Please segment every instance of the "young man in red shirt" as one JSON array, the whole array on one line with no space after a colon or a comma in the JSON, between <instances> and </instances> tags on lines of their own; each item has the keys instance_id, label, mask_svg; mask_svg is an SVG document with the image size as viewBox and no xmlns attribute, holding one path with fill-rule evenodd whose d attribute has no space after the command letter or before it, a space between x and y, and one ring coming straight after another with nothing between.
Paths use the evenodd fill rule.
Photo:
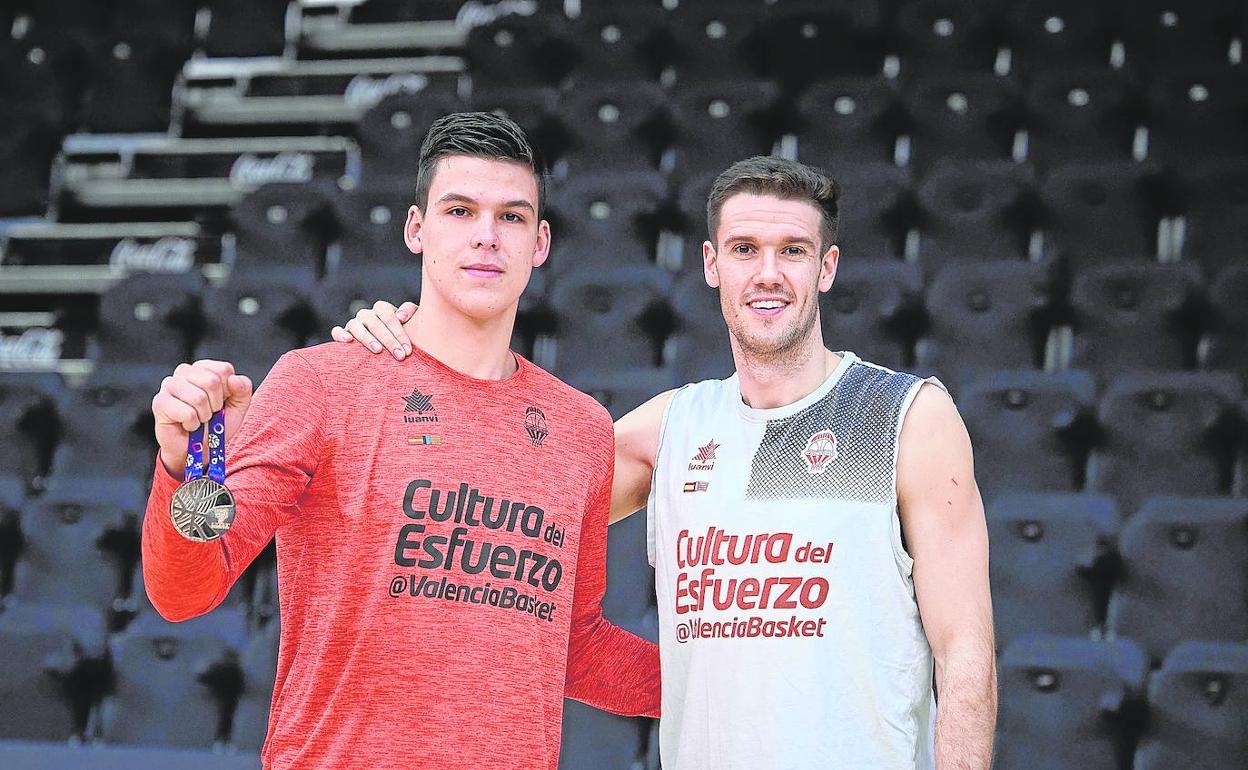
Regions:
<instances>
[{"instance_id":1,"label":"young man in red shirt","mask_svg":"<svg viewBox=\"0 0 1248 770\"><path fill-rule=\"evenodd\" d=\"M142 534L144 580L153 605L170 621L186 620L213 610L268 540L276 535L282 629L277 674L263 760L266 768L557 767L563 695L624 715L658 715L659 669L656 647L605 622L599 605L605 589L605 540L613 477L612 423L604 408L508 349L519 297L550 248L542 170L525 134L508 119L470 112L437 120L421 148L416 197L403 231L409 250L422 255L423 308L406 324L413 354L400 361L330 344L292 351L278 361L253 399L251 382L223 361L181 364L152 400L160 451ZM222 409L229 473L225 482L238 504L233 525L218 539L197 543L181 535L171 519L170 502L187 463L188 435Z\"/></svg>"}]
</instances>

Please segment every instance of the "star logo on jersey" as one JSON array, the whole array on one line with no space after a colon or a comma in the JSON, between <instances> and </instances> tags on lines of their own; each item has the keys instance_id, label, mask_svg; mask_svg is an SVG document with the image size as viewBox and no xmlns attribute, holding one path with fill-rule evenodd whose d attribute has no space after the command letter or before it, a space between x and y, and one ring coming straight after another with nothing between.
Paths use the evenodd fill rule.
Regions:
<instances>
[{"instance_id":1,"label":"star logo on jersey","mask_svg":"<svg viewBox=\"0 0 1248 770\"><path fill-rule=\"evenodd\" d=\"M405 411L411 412L413 411L419 414L429 411L436 411L431 402L433 396L424 394L423 395L417 386L410 395L402 397L405 403Z\"/></svg>"},{"instance_id":2,"label":"star logo on jersey","mask_svg":"<svg viewBox=\"0 0 1248 770\"><path fill-rule=\"evenodd\" d=\"M708 471L713 470L716 457L716 450L721 446L712 439L705 445L699 448L697 452L694 454L688 467L689 471Z\"/></svg>"},{"instance_id":3,"label":"star logo on jersey","mask_svg":"<svg viewBox=\"0 0 1248 770\"><path fill-rule=\"evenodd\" d=\"M829 430L814 433L810 436L802 453L802 457L807 467L808 472L815 475L824 473L830 463L838 458L838 446L835 434Z\"/></svg>"}]
</instances>

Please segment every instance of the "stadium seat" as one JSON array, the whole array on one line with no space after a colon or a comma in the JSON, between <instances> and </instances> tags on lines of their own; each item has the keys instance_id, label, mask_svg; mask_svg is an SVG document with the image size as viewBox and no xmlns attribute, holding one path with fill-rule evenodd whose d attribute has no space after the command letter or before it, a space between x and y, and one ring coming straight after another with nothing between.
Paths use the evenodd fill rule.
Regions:
<instances>
[{"instance_id":1,"label":"stadium seat","mask_svg":"<svg viewBox=\"0 0 1248 770\"><path fill-rule=\"evenodd\" d=\"M174 80L191 52L188 45L179 46L158 37L148 38L127 31L98 41L90 53L89 72L84 90L81 120L85 127L95 133L163 132L169 128Z\"/></svg>"},{"instance_id":2,"label":"stadium seat","mask_svg":"<svg viewBox=\"0 0 1248 770\"><path fill-rule=\"evenodd\" d=\"M1011 71L1026 75L1043 72L1057 62L1076 67L1085 66L1107 68L1110 62L1112 35L1112 18L1099 7L1080 0L1024 0L1013 4L1007 13L1006 35L1011 57Z\"/></svg>"},{"instance_id":3,"label":"stadium seat","mask_svg":"<svg viewBox=\"0 0 1248 770\"><path fill-rule=\"evenodd\" d=\"M561 155L567 139L565 130L557 122L558 93L553 87L526 85L492 86L488 83L475 84L469 102L469 107L473 110L505 115L522 127L539 149L547 165L551 164Z\"/></svg>"},{"instance_id":4,"label":"stadium seat","mask_svg":"<svg viewBox=\"0 0 1248 770\"><path fill-rule=\"evenodd\" d=\"M728 332L723 318L718 291L707 286L700 262L698 268L691 268L673 287L670 300L677 324L665 347L664 361L675 369L677 378L682 383L712 378L725 378L732 374L734 367Z\"/></svg>"},{"instance_id":5,"label":"stadium seat","mask_svg":"<svg viewBox=\"0 0 1248 770\"><path fill-rule=\"evenodd\" d=\"M1126 65L1148 74L1167 71L1186 65L1227 63L1230 44L1236 30L1235 3L1210 2L1177 4L1169 0L1121 0L1115 3L1118 12L1115 24L1126 48Z\"/></svg>"},{"instance_id":6,"label":"stadium seat","mask_svg":"<svg viewBox=\"0 0 1248 770\"><path fill-rule=\"evenodd\" d=\"M324 184L284 182L264 185L249 193L229 212L236 243L234 269L252 275L280 270L289 275L300 275L311 286L324 272L325 251L333 229L330 211L332 191Z\"/></svg>"},{"instance_id":7,"label":"stadium seat","mask_svg":"<svg viewBox=\"0 0 1248 770\"><path fill-rule=\"evenodd\" d=\"M167 362L158 366L98 365L82 386L63 391L56 405L62 432L53 458L51 475L68 481L77 478L89 469L90 474L111 474L145 481L149 477L156 450L151 402L164 376L171 372Z\"/></svg>"},{"instance_id":8,"label":"stadium seat","mask_svg":"<svg viewBox=\"0 0 1248 770\"><path fill-rule=\"evenodd\" d=\"M655 167L666 132L665 97L658 84L603 81L583 84L563 93L559 107L562 124L568 135L568 144L563 155L573 177L584 171L651 169Z\"/></svg>"},{"instance_id":9,"label":"stadium seat","mask_svg":"<svg viewBox=\"0 0 1248 770\"><path fill-rule=\"evenodd\" d=\"M1141 259L1158 255L1158 219L1165 214L1165 199L1157 166L1126 161L1094 163L1076 162L1053 167L1042 182L1040 192L1045 211L1044 249L1046 257L1063 259L1077 265L1117 259Z\"/></svg>"},{"instance_id":10,"label":"stadium seat","mask_svg":"<svg viewBox=\"0 0 1248 770\"><path fill-rule=\"evenodd\" d=\"M197 273L173 274L149 273L135 273L108 288L100 297L96 360L113 364L145 364L171 368L189 359L193 337L197 334L200 321L198 299L205 282Z\"/></svg>"},{"instance_id":11,"label":"stadium seat","mask_svg":"<svg viewBox=\"0 0 1248 770\"><path fill-rule=\"evenodd\" d=\"M409 209L415 202L413 184L397 184L347 191L335 190L331 197L336 248L331 248L327 257L327 277L350 277L353 272L373 268L399 268L419 273L420 260L408 248L404 240L404 231Z\"/></svg>"},{"instance_id":12,"label":"stadium seat","mask_svg":"<svg viewBox=\"0 0 1248 770\"><path fill-rule=\"evenodd\" d=\"M0 434L6 437L0 444L0 468L6 474L14 474L27 483L46 473L59 432L59 423L56 413L55 400L61 389L60 380L53 375L9 372L0 372Z\"/></svg>"},{"instance_id":13,"label":"stadium seat","mask_svg":"<svg viewBox=\"0 0 1248 770\"><path fill-rule=\"evenodd\" d=\"M361 309L372 306L377 300L385 300L397 305L405 301L420 301L421 273L419 260L409 254L413 264L406 266L367 267L359 266L341 272L332 279L321 283L313 291L310 298L318 320L312 338L317 341L329 341L329 330L335 326L343 325Z\"/></svg>"},{"instance_id":14,"label":"stadium seat","mask_svg":"<svg viewBox=\"0 0 1248 770\"><path fill-rule=\"evenodd\" d=\"M1208 68L1182 68L1159 75L1153 83L1148 94L1148 123L1150 130L1150 156L1181 165L1211 158L1243 158L1248 151L1248 89L1244 88L1242 67L1221 66Z\"/></svg>"},{"instance_id":15,"label":"stadium seat","mask_svg":"<svg viewBox=\"0 0 1248 770\"><path fill-rule=\"evenodd\" d=\"M707 172L720 172L736 161L753 156L771 154L784 120L777 115L777 103L780 97L779 87L774 82L758 80L724 80L695 84L684 83L671 95L676 134L673 174L681 179Z\"/></svg>"},{"instance_id":16,"label":"stadium seat","mask_svg":"<svg viewBox=\"0 0 1248 770\"><path fill-rule=\"evenodd\" d=\"M861 0L851 3L828 3L821 0L777 0L768 3L759 32L762 49L764 75L782 82L788 89L799 90L812 81L847 74L867 75L880 72L884 56L884 4L875 0Z\"/></svg>"},{"instance_id":17,"label":"stadium seat","mask_svg":"<svg viewBox=\"0 0 1248 770\"><path fill-rule=\"evenodd\" d=\"M588 264L608 267L630 262L652 262L667 195L666 180L656 171L628 171L576 174L550 194L550 206L559 214L552 246L552 263L561 273Z\"/></svg>"},{"instance_id":18,"label":"stadium seat","mask_svg":"<svg viewBox=\"0 0 1248 770\"><path fill-rule=\"evenodd\" d=\"M1166 658L1161 668L1151 679L1148 692L1150 712L1149 727L1140 739L1134 761L1134 770L1190 770L1237 767L1248 753L1248 725L1242 716L1248 712L1248 645L1199 641L1188 641L1179 644Z\"/></svg>"},{"instance_id":19,"label":"stadium seat","mask_svg":"<svg viewBox=\"0 0 1248 770\"><path fill-rule=\"evenodd\" d=\"M0 740L48 741L65 742L84 734L89 709L100 696L107 668L104 658L105 615L97 608L79 606L55 608L37 603L7 607L0 615L0 646L5 652L0 658Z\"/></svg>"},{"instance_id":20,"label":"stadium seat","mask_svg":"<svg viewBox=\"0 0 1248 770\"><path fill-rule=\"evenodd\" d=\"M1206 368L1216 370L1229 370L1237 373L1242 382L1248 382L1248 351L1243 342L1248 336L1248 304L1243 301L1248 295L1248 265L1230 265L1214 279L1209 290L1213 319L1207 334L1202 365Z\"/></svg>"},{"instance_id":21,"label":"stadium seat","mask_svg":"<svg viewBox=\"0 0 1248 770\"><path fill-rule=\"evenodd\" d=\"M229 284L208 289L203 298L206 332L197 348L196 358L211 358L233 362L238 373L250 376L256 384L281 354L303 345L306 336L316 331L316 318L309 305L301 282L279 277L270 278L263 275L246 277L236 274Z\"/></svg>"},{"instance_id":22,"label":"stadium seat","mask_svg":"<svg viewBox=\"0 0 1248 770\"><path fill-rule=\"evenodd\" d=\"M61 35L32 34L19 38L0 38L0 106L14 118L45 126L48 131L59 133L73 128L77 117L83 74L81 70L82 51L80 47Z\"/></svg>"},{"instance_id":23,"label":"stadium seat","mask_svg":"<svg viewBox=\"0 0 1248 770\"><path fill-rule=\"evenodd\" d=\"M980 5L954 0L903 0L896 12L891 38L888 43L890 51L901 56L901 75L905 78L925 76L930 73L943 71L992 72L999 42L994 39L991 20Z\"/></svg>"},{"instance_id":24,"label":"stadium seat","mask_svg":"<svg viewBox=\"0 0 1248 770\"><path fill-rule=\"evenodd\" d=\"M653 367L657 362L660 336L656 322L668 295L668 276L652 265L633 266L579 271L558 277L552 288L551 305L558 314L558 335L557 371L562 373L599 368ZM602 340L611 340L608 346Z\"/></svg>"},{"instance_id":25,"label":"stadium seat","mask_svg":"<svg viewBox=\"0 0 1248 770\"><path fill-rule=\"evenodd\" d=\"M990 74L925 74L906 87L902 92L907 114L906 132L910 140L910 163L923 169L944 158L971 158L991 160L1008 160L1012 158L1016 134L1024 125L1021 95L1014 80Z\"/></svg>"},{"instance_id":26,"label":"stadium seat","mask_svg":"<svg viewBox=\"0 0 1248 770\"><path fill-rule=\"evenodd\" d=\"M987 504L987 524L992 557L990 564L994 622L997 646L1002 649L1019 636L1036 633L1085 636L1102 625L1106 600L1117 566L1114 549L1120 518L1113 499L1106 496L1068 493L1005 493Z\"/></svg>"},{"instance_id":27,"label":"stadium seat","mask_svg":"<svg viewBox=\"0 0 1248 770\"><path fill-rule=\"evenodd\" d=\"M903 369L911 358L913 316L917 313L921 287L921 279L916 265L904 263L864 263L847 262L838 268L838 273L831 289L819 295L820 316L825 344L835 350L849 350L870 361L894 369Z\"/></svg>"},{"instance_id":28,"label":"stadium seat","mask_svg":"<svg viewBox=\"0 0 1248 770\"><path fill-rule=\"evenodd\" d=\"M895 260L903 255L908 231L915 225L916 214L911 194L908 170L884 163L872 164L863 163L834 166L828 169L841 188L838 244L841 248L844 265L861 260Z\"/></svg>"},{"instance_id":29,"label":"stadium seat","mask_svg":"<svg viewBox=\"0 0 1248 770\"><path fill-rule=\"evenodd\" d=\"M573 370L562 370L558 373L567 383L591 396L601 403L616 420L660 393L677 387L680 383L676 382L673 371L669 368L638 367L624 368L612 368L601 367Z\"/></svg>"},{"instance_id":30,"label":"stadium seat","mask_svg":"<svg viewBox=\"0 0 1248 770\"><path fill-rule=\"evenodd\" d=\"M1074 491L1080 489L1087 448L1089 418L1093 402L1093 383L1089 373L1080 371L1048 372L1027 371L1017 372L1002 371L986 374L973 380L957 392L957 401L975 448L977 478L987 500L1000 491Z\"/></svg>"},{"instance_id":31,"label":"stadium seat","mask_svg":"<svg viewBox=\"0 0 1248 770\"><path fill-rule=\"evenodd\" d=\"M1046 316L1050 303L1050 271L1043 265L1021 261L983 262L955 261L947 264L937 273L927 290L925 300L928 324L916 347L916 360L919 366L960 378L990 369L1036 369L1041 363Z\"/></svg>"},{"instance_id":32,"label":"stadium seat","mask_svg":"<svg viewBox=\"0 0 1248 770\"><path fill-rule=\"evenodd\" d=\"M208 0L207 7L210 12L209 24L202 44L205 53L214 57L244 57L282 54L285 42L285 21L288 4L287 0Z\"/></svg>"},{"instance_id":33,"label":"stadium seat","mask_svg":"<svg viewBox=\"0 0 1248 770\"><path fill-rule=\"evenodd\" d=\"M560 751L560 768L598 768L602 770L633 768L641 758L648 725L644 720L620 716L595 709L573 700L564 700L563 727Z\"/></svg>"},{"instance_id":34,"label":"stadium seat","mask_svg":"<svg viewBox=\"0 0 1248 770\"><path fill-rule=\"evenodd\" d=\"M1108 628L1118 635L1137 640L1157 663L1184 639L1242 641L1248 638L1248 501L1236 499L1156 497L1148 499L1123 527L1118 545L1125 566L1108 604Z\"/></svg>"},{"instance_id":35,"label":"stadium seat","mask_svg":"<svg viewBox=\"0 0 1248 770\"><path fill-rule=\"evenodd\" d=\"M1000 713L997 733L998 757L994 766L1000 770L1067 770L1071 768L1129 768L1134 738L1139 729L1148 663L1145 654L1135 643L1125 640L1102 642L1051 636L1032 636L1019 639L1008 646L1000 662Z\"/></svg>"},{"instance_id":36,"label":"stadium seat","mask_svg":"<svg viewBox=\"0 0 1248 770\"><path fill-rule=\"evenodd\" d=\"M672 69L675 83L682 87L689 84L721 81L726 79L747 80L759 77L764 62L759 32L760 9L720 2L685 2L676 7L666 20L666 34L662 40Z\"/></svg>"},{"instance_id":37,"label":"stadium seat","mask_svg":"<svg viewBox=\"0 0 1248 770\"><path fill-rule=\"evenodd\" d=\"M57 479L42 496L28 502L21 520L23 545L15 565L13 598L21 602L63 605L89 605L105 611L123 594L123 568L138 552L137 518L145 506L144 487L140 482L127 478L78 475L72 479Z\"/></svg>"},{"instance_id":38,"label":"stadium seat","mask_svg":"<svg viewBox=\"0 0 1248 770\"><path fill-rule=\"evenodd\" d=\"M825 168L835 174L843 164L870 161L889 164L893 161L897 137L900 132L902 119L900 98L895 85L876 76L837 76L812 83L801 95L796 103L797 121L797 156L803 163Z\"/></svg>"},{"instance_id":39,"label":"stadium seat","mask_svg":"<svg viewBox=\"0 0 1248 770\"><path fill-rule=\"evenodd\" d=\"M140 615L112 644L116 684L113 693L105 699L102 711L102 738L109 743L128 743L172 747L211 747L225 736L228 726L224 721L225 707L240 691L243 680L236 653L216 635L193 633L189 624L170 624L153 615Z\"/></svg>"},{"instance_id":40,"label":"stadium seat","mask_svg":"<svg viewBox=\"0 0 1248 770\"><path fill-rule=\"evenodd\" d=\"M657 4L590 3L582 5L580 17L566 23L564 36L571 49L576 80L617 80L657 82L666 47L660 44L659 34L668 21L666 12Z\"/></svg>"},{"instance_id":41,"label":"stadium seat","mask_svg":"<svg viewBox=\"0 0 1248 770\"><path fill-rule=\"evenodd\" d=\"M1077 161L1112 161L1132 158L1137 127L1144 122L1143 98L1133 78L1125 73L1107 69L1103 65L1051 70L1039 73L1030 83L1027 93L1028 121L1028 159L1045 166Z\"/></svg>"},{"instance_id":42,"label":"stadium seat","mask_svg":"<svg viewBox=\"0 0 1248 770\"><path fill-rule=\"evenodd\" d=\"M636 512L629 517L610 526L608 536L606 593L602 603L603 613L607 620L617 623L626 623L638 620L652 608L655 602L653 568L648 564L646 511L642 510ZM654 389L655 394L661 391Z\"/></svg>"},{"instance_id":43,"label":"stadium seat","mask_svg":"<svg viewBox=\"0 0 1248 770\"><path fill-rule=\"evenodd\" d=\"M1100 265L1083 269L1074 276L1070 292L1073 338L1070 367L1090 369L1102 383L1117 373L1140 369L1191 369L1195 364L1198 327L1195 312L1200 297L1199 270L1190 263L1161 264L1142 261Z\"/></svg>"},{"instance_id":44,"label":"stadium seat","mask_svg":"<svg viewBox=\"0 0 1248 770\"><path fill-rule=\"evenodd\" d=\"M514 84L531 85L535 83L558 84L574 65L575 57L570 45L561 37L566 33L567 19L561 14L544 13L540 11L531 15L512 14L501 17L486 25L473 27L468 32L464 50L469 72L473 73L474 78L489 84Z\"/></svg>"},{"instance_id":45,"label":"stadium seat","mask_svg":"<svg viewBox=\"0 0 1248 770\"><path fill-rule=\"evenodd\" d=\"M1185 222L1181 251L1183 258L1198 261L1211 272L1226 266L1241 265L1248 254L1248 159L1242 156L1183 165L1179 172L1182 179L1182 200Z\"/></svg>"},{"instance_id":46,"label":"stadium seat","mask_svg":"<svg viewBox=\"0 0 1248 770\"><path fill-rule=\"evenodd\" d=\"M1034 224L1034 212L1031 208L1032 177L1027 167L1004 161L940 163L923 179L916 192L919 211L919 260L929 272L954 259L1018 260L1027 257L1029 236Z\"/></svg>"},{"instance_id":47,"label":"stadium seat","mask_svg":"<svg viewBox=\"0 0 1248 770\"><path fill-rule=\"evenodd\" d=\"M414 164L419 155L421 145L432 123L443 115L464 110L459 97L435 89L432 93L408 94L394 94L384 98L368 111L360 121L356 130L361 152L361 183L367 187L404 182L412 185Z\"/></svg>"},{"instance_id":48,"label":"stadium seat","mask_svg":"<svg viewBox=\"0 0 1248 770\"><path fill-rule=\"evenodd\" d=\"M262 747L267 733L268 722L276 676L279 645L279 623L275 618L259 632L252 635L242 656L243 690L234 710L230 735L230 744L239 749L256 751Z\"/></svg>"},{"instance_id":49,"label":"stadium seat","mask_svg":"<svg viewBox=\"0 0 1248 770\"><path fill-rule=\"evenodd\" d=\"M1241 383L1230 373L1170 373L1140 372L1121 375L1113 380L1101 398L1097 408L1099 437L1088 460L1087 489L1113 494L1124 511L1134 511L1148 495L1219 495L1228 492L1235 445L1226 425L1242 394Z\"/></svg>"}]
</instances>

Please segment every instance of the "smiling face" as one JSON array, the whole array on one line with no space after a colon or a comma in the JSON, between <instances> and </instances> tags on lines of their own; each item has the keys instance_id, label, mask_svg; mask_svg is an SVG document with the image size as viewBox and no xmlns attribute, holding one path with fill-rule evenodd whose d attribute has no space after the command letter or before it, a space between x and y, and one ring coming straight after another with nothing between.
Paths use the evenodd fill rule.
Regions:
<instances>
[{"instance_id":1,"label":"smiling face","mask_svg":"<svg viewBox=\"0 0 1248 770\"><path fill-rule=\"evenodd\" d=\"M765 194L739 193L726 198L720 211L714 242L703 243L706 283L719 289L722 311L736 350L758 361L782 361L810 345L823 345L818 320L818 293L832 287L840 252L836 246L821 244L822 211L809 201L782 198Z\"/></svg>"},{"instance_id":2,"label":"smiling face","mask_svg":"<svg viewBox=\"0 0 1248 770\"><path fill-rule=\"evenodd\" d=\"M538 187L532 168L520 162L450 154L438 161L432 177L425 210L412 206L405 227L405 240L412 253L423 253L421 304L436 312L457 312L479 322L492 320L510 312L512 318L533 268L541 265L548 255L550 236L548 223L538 217Z\"/></svg>"}]
</instances>

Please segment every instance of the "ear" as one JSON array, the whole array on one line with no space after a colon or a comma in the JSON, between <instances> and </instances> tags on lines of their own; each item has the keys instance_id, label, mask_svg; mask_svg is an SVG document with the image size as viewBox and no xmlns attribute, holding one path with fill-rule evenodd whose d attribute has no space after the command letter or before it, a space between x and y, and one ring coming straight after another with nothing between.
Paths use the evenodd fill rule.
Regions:
<instances>
[{"instance_id":1,"label":"ear","mask_svg":"<svg viewBox=\"0 0 1248 770\"><path fill-rule=\"evenodd\" d=\"M818 288L820 292L825 292L829 290L833 284L839 263L839 247L834 244L827 249L822 257L819 277Z\"/></svg>"},{"instance_id":2,"label":"ear","mask_svg":"<svg viewBox=\"0 0 1248 770\"><path fill-rule=\"evenodd\" d=\"M535 268L544 264L548 257L551 243L551 230L548 221L543 219L539 222L537 238L532 264Z\"/></svg>"},{"instance_id":3,"label":"ear","mask_svg":"<svg viewBox=\"0 0 1248 770\"><path fill-rule=\"evenodd\" d=\"M717 270L717 253L713 244L709 241L704 241L703 246L704 276L707 284L712 288L719 288L720 282Z\"/></svg>"},{"instance_id":4,"label":"ear","mask_svg":"<svg viewBox=\"0 0 1248 770\"><path fill-rule=\"evenodd\" d=\"M404 227L404 241L410 251L416 255L422 254L423 250L421 239L421 232L423 224L423 214L417 206L412 205L409 209L407 218Z\"/></svg>"}]
</instances>

